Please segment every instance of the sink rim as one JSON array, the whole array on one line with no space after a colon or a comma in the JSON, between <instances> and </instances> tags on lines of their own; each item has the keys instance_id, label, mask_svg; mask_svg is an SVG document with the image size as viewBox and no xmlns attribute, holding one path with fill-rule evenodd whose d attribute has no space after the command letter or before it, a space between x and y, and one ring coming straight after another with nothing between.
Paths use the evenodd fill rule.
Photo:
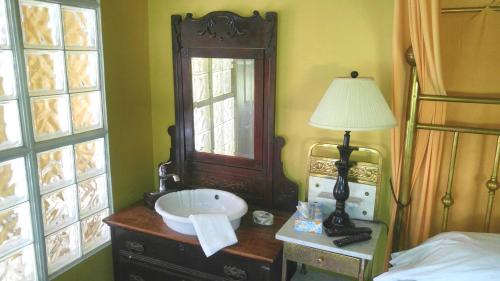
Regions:
<instances>
[{"instance_id":1,"label":"sink rim","mask_svg":"<svg viewBox=\"0 0 500 281\"><path fill-rule=\"evenodd\" d=\"M242 218L248 211L248 204L240 197L230 192L222 190L206 188L201 188L199 189L191 189L178 191L169 193L162 196L155 202L155 211L163 217L175 221L180 222L191 223L189 217L175 215L164 210L160 205L162 200L166 200L167 197L172 195L176 193L182 192L211 191L227 195L227 196L231 197L237 201L242 204L242 208L233 212L226 214L229 220L231 221Z\"/></svg>"}]
</instances>

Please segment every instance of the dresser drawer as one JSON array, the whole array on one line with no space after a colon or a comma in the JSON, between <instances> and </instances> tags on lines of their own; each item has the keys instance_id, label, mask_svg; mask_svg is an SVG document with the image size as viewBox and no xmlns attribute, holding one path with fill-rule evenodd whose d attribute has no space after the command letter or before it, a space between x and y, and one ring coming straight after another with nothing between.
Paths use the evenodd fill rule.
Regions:
<instances>
[{"instance_id":1,"label":"dresser drawer","mask_svg":"<svg viewBox=\"0 0 500 281\"><path fill-rule=\"evenodd\" d=\"M118 251L121 256L131 257L138 256L144 256L161 260L165 260L182 266L186 266L190 264L189 260L187 258L192 255L196 255L198 251L197 249L192 249L192 246L182 243L170 240L158 238L157 237L137 232L130 231L119 228L114 228L112 240L113 238L113 245Z\"/></svg>"},{"instance_id":2,"label":"dresser drawer","mask_svg":"<svg viewBox=\"0 0 500 281\"><path fill-rule=\"evenodd\" d=\"M135 261L136 262L130 261L132 262L121 262L121 266L122 270L118 274L118 280L114 281L224 281L226 280L221 278L209 279L199 276L192 276L184 272L167 270L155 267L150 265Z\"/></svg>"},{"instance_id":3,"label":"dresser drawer","mask_svg":"<svg viewBox=\"0 0 500 281\"><path fill-rule=\"evenodd\" d=\"M113 247L115 254L115 259L119 257L120 263L128 261L139 262L159 268L171 269L177 267L205 273L211 276L217 276L223 278L219 280L238 281L259 281L270 280L271 264L248 259L223 252L219 252L207 259L200 246L182 243L145 234L126 230L119 228L114 228L113 233ZM216 279L205 279L208 280L218 280Z\"/></svg>"},{"instance_id":4,"label":"dresser drawer","mask_svg":"<svg viewBox=\"0 0 500 281\"><path fill-rule=\"evenodd\" d=\"M284 255L286 259L327 270L354 277L358 277L361 264L361 260L356 258L312 248L295 244L285 243L284 248Z\"/></svg>"}]
</instances>

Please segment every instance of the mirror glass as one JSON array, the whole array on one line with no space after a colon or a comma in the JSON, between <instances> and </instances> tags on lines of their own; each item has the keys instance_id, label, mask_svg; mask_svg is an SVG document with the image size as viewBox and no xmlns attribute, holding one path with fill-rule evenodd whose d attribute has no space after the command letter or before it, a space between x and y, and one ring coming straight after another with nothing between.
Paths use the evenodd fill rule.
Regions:
<instances>
[{"instance_id":1,"label":"mirror glass","mask_svg":"<svg viewBox=\"0 0 500 281\"><path fill-rule=\"evenodd\" d=\"M195 151L240 157L254 159L254 59L211 58L192 57L191 61L194 139Z\"/></svg>"}]
</instances>

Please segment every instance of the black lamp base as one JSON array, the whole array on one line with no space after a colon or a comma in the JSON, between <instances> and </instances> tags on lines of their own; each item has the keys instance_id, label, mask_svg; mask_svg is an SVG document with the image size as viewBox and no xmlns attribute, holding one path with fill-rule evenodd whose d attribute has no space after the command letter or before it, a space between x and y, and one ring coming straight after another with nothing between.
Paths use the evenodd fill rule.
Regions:
<instances>
[{"instance_id":1,"label":"black lamp base","mask_svg":"<svg viewBox=\"0 0 500 281\"><path fill-rule=\"evenodd\" d=\"M349 216L345 211L343 213L337 214L334 210L324 222L324 224L326 228L340 227L354 227L354 223L351 220Z\"/></svg>"},{"instance_id":2,"label":"black lamp base","mask_svg":"<svg viewBox=\"0 0 500 281\"><path fill-rule=\"evenodd\" d=\"M343 228L353 228L354 224L350 219L348 214L345 211L345 202L349 197L348 174L350 166L349 161L350 154L357 148L349 147L350 132L346 131L344 136L343 145L338 146L340 156L340 160L335 162L335 166L337 167L338 175L333 192L333 196L336 201L335 209L323 223L327 235L331 236L331 234Z\"/></svg>"},{"instance_id":3,"label":"black lamp base","mask_svg":"<svg viewBox=\"0 0 500 281\"><path fill-rule=\"evenodd\" d=\"M324 220L323 225L325 229L325 233L329 236L334 236L334 233L338 233L341 230L347 228L351 229L355 227L355 225L351 220L348 214L344 212L343 214L335 214L335 212L332 212L326 220Z\"/></svg>"}]
</instances>

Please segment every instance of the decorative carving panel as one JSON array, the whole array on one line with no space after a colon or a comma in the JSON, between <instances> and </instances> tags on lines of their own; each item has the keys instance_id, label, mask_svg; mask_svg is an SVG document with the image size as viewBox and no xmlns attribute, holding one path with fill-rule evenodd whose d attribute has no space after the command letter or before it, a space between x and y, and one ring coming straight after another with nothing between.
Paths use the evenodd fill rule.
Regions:
<instances>
[{"instance_id":1,"label":"decorative carving panel","mask_svg":"<svg viewBox=\"0 0 500 281\"><path fill-rule=\"evenodd\" d=\"M377 185L378 181L379 171L378 165L370 163L362 162L353 162L353 165L349 171L348 180L354 182L373 185ZM338 172L335 163L338 159L327 158L319 157L314 157L313 155L310 159L310 173L333 177L334 178L338 178Z\"/></svg>"},{"instance_id":2,"label":"decorative carving panel","mask_svg":"<svg viewBox=\"0 0 500 281\"><path fill-rule=\"evenodd\" d=\"M220 14L206 17L202 20L202 29L198 31L198 35L208 35L212 38L217 38L218 40L222 40L236 36L240 36L244 34L237 25L238 16L233 14L228 14L224 15ZM192 15L188 13L188 18L192 18Z\"/></svg>"}]
</instances>

